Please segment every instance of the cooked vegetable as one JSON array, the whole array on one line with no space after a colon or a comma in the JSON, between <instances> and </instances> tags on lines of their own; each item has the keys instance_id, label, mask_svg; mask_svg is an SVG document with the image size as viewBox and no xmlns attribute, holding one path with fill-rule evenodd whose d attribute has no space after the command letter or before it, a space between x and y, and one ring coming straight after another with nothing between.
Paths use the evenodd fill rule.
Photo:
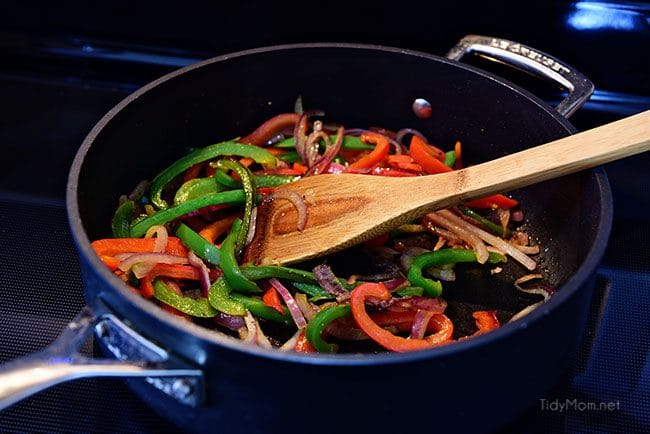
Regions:
<instances>
[{"instance_id":1,"label":"cooked vegetable","mask_svg":"<svg viewBox=\"0 0 650 434\"><path fill-rule=\"evenodd\" d=\"M361 173L370 176L422 176L461 169L467 156L459 140L446 151L432 144L425 134L412 128L403 128L394 133L383 128L353 129L323 123L321 110L301 111L297 113L282 113L270 119L239 140L226 141L192 151L161 171L151 183L141 182L136 193L121 198L109 225L114 238L96 240L91 245L105 265L135 292L185 320L194 321L248 344L304 353L408 351L423 350L484 334L500 326L499 318L511 318L516 312L497 312L492 306L447 309L446 291L455 296L457 277L466 271L489 278L506 264L506 255L515 259L509 267L524 265L512 289L523 297L541 292L520 287L537 264L530 256L539 251L522 229L524 214L519 202L504 195L495 195L429 214L343 253L292 267L276 265L256 266L242 262L243 253L257 226L257 205L263 200L288 200L298 211L298 229L303 230L309 218L309 197L303 197L283 186L304 176L317 176L323 173ZM519 317L541 301L533 300L518 307ZM469 328L455 326L463 311Z\"/></svg>"}]
</instances>

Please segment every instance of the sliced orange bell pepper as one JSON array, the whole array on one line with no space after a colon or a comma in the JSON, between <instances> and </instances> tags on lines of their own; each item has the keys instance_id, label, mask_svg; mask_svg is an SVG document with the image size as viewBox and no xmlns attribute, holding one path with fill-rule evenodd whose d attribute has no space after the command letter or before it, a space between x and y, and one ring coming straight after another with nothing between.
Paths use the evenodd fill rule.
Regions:
<instances>
[{"instance_id":1,"label":"sliced orange bell pepper","mask_svg":"<svg viewBox=\"0 0 650 434\"><path fill-rule=\"evenodd\" d=\"M360 137L361 141L368 143L375 144L375 148L369 153L349 165L350 168L357 169L370 168L382 161L387 157L390 149L390 145L387 138L380 134L369 132L364 132Z\"/></svg>"},{"instance_id":2,"label":"sliced orange bell pepper","mask_svg":"<svg viewBox=\"0 0 650 434\"><path fill-rule=\"evenodd\" d=\"M418 136L414 135L411 140L410 147L410 154L414 161L422 167L427 173L432 174L447 172L454 170L444 164L444 152L434 146L427 143ZM443 160L440 159L441 153Z\"/></svg>"},{"instance_id":3,"label":"sliced orange bell pepper","mask_svg":"<svg viewBox=\"0 0 650 434\"><path fill-rule=\"evenodd\" d=\"M229 230L237 216L233 215L217 220L203 227L198 233L202 237L209 242L214 243L218 238Z\"/></svg>"}]
</instances>

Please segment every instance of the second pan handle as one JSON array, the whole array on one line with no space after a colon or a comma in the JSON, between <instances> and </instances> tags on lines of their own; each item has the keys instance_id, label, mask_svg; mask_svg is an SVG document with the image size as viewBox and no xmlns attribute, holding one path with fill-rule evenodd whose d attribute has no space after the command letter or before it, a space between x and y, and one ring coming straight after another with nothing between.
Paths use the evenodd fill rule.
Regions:
<instances>
[{"instance_id":1,"label":"second pan handle","mask_svg":"<svg viewBox=\"0 0 650 434\"><path fill-rule=\"evenodd\" d=\"M526 45L505 39L479 35L466 35L447 53L446 58L458 61L469 53L474 53L506 64L517 68L551 82L567 91L567 95L556 108L559 113L568 118L578 110L590 97L594 90L594 84L582 74L569 65L550 55Z\"/></svg>"}]
</instances>

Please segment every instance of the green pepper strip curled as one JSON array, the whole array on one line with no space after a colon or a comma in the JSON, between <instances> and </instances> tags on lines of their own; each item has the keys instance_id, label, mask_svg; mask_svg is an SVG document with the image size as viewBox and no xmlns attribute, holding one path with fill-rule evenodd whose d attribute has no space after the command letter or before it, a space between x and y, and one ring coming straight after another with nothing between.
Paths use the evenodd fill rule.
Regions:
<instances>
[{"instance_id":1,"label":"green pepper strip curled","mask_svg":"<svg viewBox=\"0 0 650 434\"><path fill-rule=\"evenodd\" d=\"M212 205L229 205L240 204L245 201L245 194L243 190L232 190L211 194L209 194L157 212L138 221L131 225L129 232L131 237L142 237L150 227L155 225L164 224L195 210Z\"/></svg>"},{"instance_id":2,"label":"green pepper strip curled","mask_svg":"<svg viewBox=\"0 0 650 434\"><path fill-rule=\"evenodd\" d=\"M183 244L191 250L202 259L213 265L219 265L221 253L219 248L217 246L203 238L203 237L183 223L180 223L176 230L176 234Z\"/></svg>"},{"instance_id":3,"label":"green pepper strip curled","mask_svg":"<svg viewBox=\"0 0 650 434\"><path fill-rule=\"evenodd\" d=\"M287 308L283 306L284 314L280 314L276 309L266 305L260 298L250 296L246 296L234 292L230 294L230 298L237 302L239 302L243 304L247 310L257 317L266 319L271 321L288 325L293 325L294 323L292 318Z\"/></svg>"},{"instance_id":4,"label":"green pepper strip curled","mask_svg":"<svg viewBox=\"0 0 650 434\"><path fill-rule=\"evenodd\" d=\"M181 185L174 196L174 203L175 205L210 194L217 193L224 190L223 186L219 183L215 181L215 179L211 177L205 178L195 178L188 181Z\"/></svg>"},{"instance_id":5,"label":"green pepper strip curled","mask_svg":"<svg viewBox=\"0 0 650 434\"><path fill-rule=\"evenodd\" d=\"M325 342L322 338L322 333L327 326L334 320L343 317L351 316L351 307L347 305L338 305L327 308L321 311L312 318L307 325L305 332L305 335L310 343L312 344L317 351L324 353L334 353L338 351L338 345Z\"/></svg>"},{"instance_id":6,"label":"green pepper strip curled","mask_svg":"<svg viewBox=\"0 0 650 434\"><path fill-rule=\"evenodd\" d=\"M412 285L422 287L425 295L432 297L437 297L441 295L442 291L442 285L440 281L427 278L423 276L423 270L430 267L439 266L445 264L451 264L461 262L476 262L476 256L474 250L468 249L455 249L452 248L424 253L415 257L408 271L407 278ZM506 262L506 256L497 253L490 252L488 262L491 263Z\"/></svg>"},{"instance_id":7,"label":"green pepper strip curled","mask_svg":"<svg viewBox=\"0 0 650 434\"><path fill-rule=\"evenodd\" d=\"M230 295L230 289L226 281L222 276L213 283L209 289L208 296L208 300L210 305L217 310L226 314L238 316L244 316L246 313L246 309L243 303L234 299Z\"/></svg>"},{"instance_id":8,"label":"green pepper strip curled","mask_svg":"<svg viewBox=\"0 0 650 434\"><path fill-rule=\"evenodd\" d=\"M256 283L244 275L238 264L234 246L237 236L240 231L242 224L240 219L236 219L233 223L231 230L224 240L221 246L220 267L224 273L224 277L232 290L240 292L255 293L259 293L263 290L258 287Z\"/></svg>"},{"instance_id":9,"label":"green pepper strip curled","mask_svg":"<svg viewBox=\"0 0 650 434\"><path fill-rule=\"evenodd\" d=\"M276 163L276 158L270 152L260 147L230 141L219 143L198 149L190 153L179 159L156 176L151 183L151 200L154 205L160 209L167 209L168 205L166 201L162 199L161 195L164 187L176 177L192 166L220 156L237 156L251 158L256 162L268 167L275 167Z\"/></svg>"},{"instance_id":10,"label":"green pepper strip curled","mask_svg":"<svg viewBox=\"0 0 650 434\"><path fill-rule=\"evenodd\" d=\"M249 169L240 163L231 160L223 159L217 161L215 167L219 169L228 169L232 170L239 175L245 196L245 200L244 213L241 226L237 233L234 245L235 254L239 256L244 248L249 230L252 217L252 212L257 194L256 187L252 179L252 174Z\"/></svg>"},{"instance_id":11,"label":"green pepper strip curled","mask_svg":"<svg viewBox=\"0 0 650 434\"><path fill-rule=\"evenodd\" d=\"M206 298L201 298L195 299L179 295L160 279L155 279L153 283L154 289L154 298L177 309L178 310L194 317L210 318L217 315L218 311L212 307Z\"/></svg>"},{"instance_id":12,"label":"green pepper strip curled","mask_svg":"<svg viewBox=\"0 0 650 434\"><path fill-rule=\"evenodd\" d=\"M502 236L509 237L510 235L510 231L506 227L505 231L502 226L495 223L484 217L478 213L467 207L463 206L459 206L459 209L464 213L477 221L484 226L489 230Z\"/></svg>"},{"instance_id":13,"label":"green pepper strip curled","mask_svg":"<svg viewBox=\"0 0 650 434\"><path fill-rule=\"evenodd\" d=\"M129 229L131 224L131 220L134 216L135 210L135 202L132 200L127 200L118 207L112 219L111 224L113 236L116 238L126 238L130 237Z\"/></svg>"}]
</instances>

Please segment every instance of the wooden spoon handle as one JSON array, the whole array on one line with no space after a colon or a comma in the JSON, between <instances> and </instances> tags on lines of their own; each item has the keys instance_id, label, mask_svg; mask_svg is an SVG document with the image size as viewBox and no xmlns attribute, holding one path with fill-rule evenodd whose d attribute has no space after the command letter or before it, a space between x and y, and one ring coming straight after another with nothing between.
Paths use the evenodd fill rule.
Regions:
<instances>
[{"instance_id":1,"label":"wooden spoon handle","mask_svg":"<svg viewBox=\"0 0 650 434\"><path fill-rule=\"evenodd\" d=\"M646 151L650 149L650 110L597 128L569 136L538 146L447 174L454 177L454 182L446 182L452 191L448 190L445 196L460 197L463 201L519 188L546 180L563 176Z\"/></svg>"}]
</instances>

